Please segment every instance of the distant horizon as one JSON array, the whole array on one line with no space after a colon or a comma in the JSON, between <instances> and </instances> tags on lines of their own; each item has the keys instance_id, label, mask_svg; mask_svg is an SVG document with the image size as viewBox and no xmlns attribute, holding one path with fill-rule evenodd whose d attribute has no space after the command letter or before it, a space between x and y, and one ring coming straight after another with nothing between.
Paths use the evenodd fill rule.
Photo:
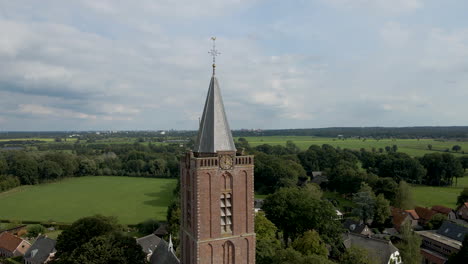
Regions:
<instances>
[{"instance_id":1,"label":"distant horizon","mask_svg":"<svg viewBox=\"0 0 468 264\"><path fill-rule=\"evenodd\" d=\"M433 126L420 125L416 126L342 126L320 127L298 128L269 128L265 129L257 128L247 128L231 129L231 131L253 131L258 130L265 131L288 130L305 130L312 129L343 129L360 128L364 129L373 128L382 128L386 129L393 128L399 129L406 128L464 128L468 129L468 125L452 126ZM118 130L106 129L96 130L90 129L92 130L11 130L5 131L7 130L0 131L0 134L5 133L12 133L19 132L32 133L36 132L38 133L45 132L43 133L58 132L121 132L156 132L179 131L190 132L194 131L198 131L198 129L152 129Z\"/></svg>"}]
</instances>

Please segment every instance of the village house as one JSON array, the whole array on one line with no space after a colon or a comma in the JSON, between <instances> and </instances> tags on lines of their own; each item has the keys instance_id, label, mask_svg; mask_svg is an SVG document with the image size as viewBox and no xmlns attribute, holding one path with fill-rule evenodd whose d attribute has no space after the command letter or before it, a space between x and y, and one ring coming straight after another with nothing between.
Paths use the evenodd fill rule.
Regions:
<instances>
[{"instance_id":1,"label":"village house","mask_svg":"<svg viewBox=\"0 0 468 264\"><path fill-rule=\"evenodd\" d=\"M463 220L468 221L468 202L465 202L457 208L456 213L458 219L462 219Z\"/></svg>"},{"instance_id":2,"label":"village house","mask_svg":"<svg viewBox=\"0 0 468 264\"><path fill-rule=\"evenodd\" d=\"M434 211L428 208L420 207L415 207L415 211L419 217L419 224L422 226L426 225L432 218L437 212Z\"/></svg>"},{"instance_id":3,"label":"village house","mask_svg":"<svg viewBox=\"0 0 468 264\"><path fill-rule=\"evenodd\" d=\"M149 260L150 264L179 264L180 262L178 258L177 258L173 249L173 247L172 240L170 239L168 244L164 239L160 239L160 242L159 242Z\"/></svg>"},{"instance_id":4,"label":"village house","mask_svg":"<svg viewBox=\"0 0 468 264\"><path fill-rule=\"evenodd\" d=\"M350 219L346 219L344 223L343 222L343 227L350 232L363 235L373 235L373 233L369 227L365 224L363 222L357 221Z\"/></svg>"},{"instance_id":5,"label":"village house","mask_svg":"<svg viewBox=\"0 0 468 264\"><path fill-rule=\"evenodd\" d=\"M462 245L462 242L466 234L468 234L468 228L454 223L449 221L445 221L442 225L437 231L433 230L417 231L415 232L422 237L421 253L423 257L423 263L432 264L442 264L446 262L449 256L459 251Z\"/></svg>"},{"instance_id":6,"label":"village house","mask_svg":"<svg viewBox=\"0 0 468 264\"><path fill-rule=\"evenodd\" d=\"M408 223L413 227L415 227L418 223L418 222L413 220L413 216L409 213L399 208L393 208L391 209L392 223L394 227L397 231L400 231L401 227L407 223Z\"/></svg>"},{"instance_id":7,"label":"village house","mask_svg":"<svg viewBox=\"0 0 468 264\"><path fill-rule=\"evenodd\" d=\"M444 206L438 205L432 207L432 210L437 213L442 214L448 217L446 218L449 220L451 220L456 219L456 215L453 209Z\"/></svg>"},{"instance_id":8,"label":"village house","mask_svg":"<svg viewBox=\"0 0 468 264\"><path fill-rule=\"evenodd\" d=\"M151 234L144 237L138 238L136 240L137 244L138 244L141 246L147 257L147 261L149 261L151 257L158 245L161 241L161 238L153 234Z\"/></svg>"},{"instance_id":9,"label":"village house","mask_svg":"<svg viewBox=\"0 0 468 264\"><path fill-rule=\"evenodd\" d=\"M10 258L8 257L23 256L30 247L30 243L8 232L4 232L0 234L0 256Z\"/></svg>"},{"instance_id":10,"label":"village house","mask_svg":"<svg viewBox=\"0 0 468 264\"><path fill-rule=\"evenodd\" d=\"M415 210L405 210L406 213L410 216L411 220L411 226L414 227L418 226L419 219L419 215L417 214Z\"/></svg>"},{"instance_id":11,"label":"village house","mask_svg":"<svg viewBox=\"0 0 468 264\"><path fill-rule=\"evenodd\" d=\"M343 235L343 243L346 249L347 249L353 246L365 249L368 253L371 260L378 264L401 264L403 263L399 252L397 248L393 245L391 241L353 233L348 233Z\"/></svg>"},{"instance_id":12,"label":"village house","mask_svg":"<svg viewBox=\"0 0 468 264\"><path fill-rule=\"evenodd\" d=\"M56 251L55 249L56 241L47 237L43 235L40 235L33 244L24 255L24 264L41 264L49 262L54 256Z\"/></svg>"}]
</instances>

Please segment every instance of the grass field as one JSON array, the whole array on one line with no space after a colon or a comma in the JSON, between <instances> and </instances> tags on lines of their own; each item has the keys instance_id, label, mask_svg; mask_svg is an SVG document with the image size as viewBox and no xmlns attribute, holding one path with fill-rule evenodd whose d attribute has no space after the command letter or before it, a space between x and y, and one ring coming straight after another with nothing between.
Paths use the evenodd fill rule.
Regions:
<instances>
[{"instance_id":1,"label":"grass field","mask_svg":"<svg viewBox=\"0 0 468 264\"><path fill-rule=\"evenodd\" d=\"M158 220L165 220L167 207L172 199L172 192L176 185L176 179L158 179L142 178L95 176L66 179L55 183L32 186L22 186L4 193L0 193L0 219L31 221L53 221L70 223L81 217L99 214L107 216L116 216L122 224L136 224L149 218L154 218Z\"/></svg>"},{"instance_id":2,"label":"grass field","mask_svg":"<svg viewBox=\"0 0 468 264\"><path fill-rule=\"evenodd\" d=\"M464 151L468 152L468 142L448 141L441 141L430 139L380 139L382 140L366 139L365 141L357 139L350 139L342 140L334 138L327 138L307 136L271 136L269 137L245 137L251 146L256 146L264 144L277 145L284 145L289 140L293 141L300 149L304 150L313 145L319 145L328 144L337 147L359 150L359 149L364 148L370 151L373 147L378 151L379 147L384 149L387 146L397 145L400 152L404 152L412 156L421 156L427 153L445 151L447 148L451 150L454 145L460 145ZM430 143L432 146L432 151L427 148ZM451 152L456 155L462 155L464 154Z\"/></svg>"},{"instance_id":3,"label":"grass field","mask_svg":"<svg viewBox=\"0 0 468 264\"><path fill-rule=\"evenodd\" d=\"M458 179L458 184L451 187L442 187L420 186L413 186L412 190L416 205L428 207L435 205L443 205L451 208L455 208L457 198L463 188L468 187L468 173L462 178Z\"/></svg>"}]
</instances>

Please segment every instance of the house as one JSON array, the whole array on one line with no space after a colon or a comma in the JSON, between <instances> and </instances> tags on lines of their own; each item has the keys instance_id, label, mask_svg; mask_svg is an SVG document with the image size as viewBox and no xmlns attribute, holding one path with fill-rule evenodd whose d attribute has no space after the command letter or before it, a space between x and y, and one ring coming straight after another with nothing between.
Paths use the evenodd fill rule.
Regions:
<instances>
[{"instance_id":1,"label":"house","mask_svg":"<svg viewBox=\"0 0 468 264\"><path fill-rule=\"evenodd\" d=\"M24 233L28 232L26 230L27 225L20 225L18 226L4 230L0 230L0 233L4 232L8 232L14 235L18 235L20 233Z\"/></svg>"},{"instance_id":2,"label":"house","mask_svg":"<svg viewBox=\"0 0 468 264\"><path fill-rule=\"evenodd\" d=\"M361 222L350 219L346 219L344 223L343 222L343 227L350 232L363 235L373 235L373 233L369 227L365 224Z\"/></svg>"},{"instance_id":3,"label":"house","mask_svg":"<svg viewBox=\"0 0 468 264\"><path fill-rule=\"evenodd\" d=\"M0 234L0 257L8 257L23 256L30 247L30 243L8 232L4 232Z\"/></svg>"},{"instance_id":4,"label":"house","mask_svg":"<svg viewBox=\"0 0 468 264\"><path fill-rule=\"evenodd\" d=\"M411 220L411 225L412 227L416 227L418 224L419 220L419 216L416 212L415 210L405 210L406 213L410 216Z\"/></svg>"},{"instance_id":5,"label":"house","mask_svg":"<svg viewBox=\"0 0 468 264\"><path fill-rule=\"evenodd\" d=\"M457 208L456 213L457 218L462 219L468 221L468 202L465 202Z\"/></svg>"},{"instance_id":6,"label":"house","mask_svg":"<svg viewBox=\"0 0 468 264\"><path fill-rule=\"evenodd\" d=\"M41 264L49 262L54 256L56 251L55 249L56 241L45 236L40 235L33 244L24 255L24 264Z\"/></svg>"},{"instance_id":7,"label":"house","mask_svg":"<svg viewBox=\"0 0 468 264\"><path fill-rule=\"evenodd\" d=\"M441 214L446 215L449 220L451 220L456 219L456 215L453 209L444 206L438 205L434 206L433 205L432 210L435 212Z\"/></svg>"},{"instance_id":8,"label":"house","mask_svg":"<svg viewBox=\"0 0 468 264\"><path fill-rule=\"evenodd\" d=\"M144 237L138 238L136 240L137 244L139 244L140 245L147 256L147 260L149 261L156 248L161 241L161 238L153 234L151 234Z\"/></svg>"},{"instance_id":9,"label":"house","mask_svg":"<svg viewBox=\"0 0 468 264\"><path fill-rule=\"evenodd\" d=\"M167 235L168 234L169 234L167 230L167 224L162 224L152 233L155 235L159 237L162 237Z\"/></svg>"},{"instance_id":10,"label":"house","mask_svg":"<svg viewBox=\"0 0 468 264\"><path fill-rule=\"evenodd\" d=\"M161 239L151 257L149 262L152 264L180 264L179 260L176 256L174 251L173 248L172 240L170 239L168 244L164 239Z\"/></svg>"},{"instance_id":11,"label":"house","mask_svg":"<svg viewBox=\"0 0 468 264\"><path fill-rule=\"evenodd\" d=\"M411 215L406 212L407 211L395 207L391 209L392 223L393 225L396 230L400 231L401 227L407 223L411 223L409 224L413 225L413 219ZM417 226L417 221L416 224Z\"/></svg>"},{"instance_id":12,"label":"house","mask_svg":"<svg viewBox=\"0 0 468 264\"><path fill-rule=\"evenodd\" d=\"M432 218L437 212L434 211L428 208L420 207L415 207L414 211L418 214L419 218L419 224L422 226L426 225Z\"/></svg>"},{"instance_id":13,"label":"house","mask_svg":"<svg viewBox=\"0 0 468 264\"><path fill-rule=\"evenodd\" d=\"M343 243L346 249L350 248L352 246L362 248L366 250L370 258L379 264L402 264L402 260L399 252L397 248L393 245L391 241L353 233L348 233L343 235Z\"/></svg>"},{"instance_id":14,"label":"house","mask_svg":"<svg viewBox=\"0 0 468 264\"><path fill-rule=\"evenodd\" d=\"M320 185L323 183L327 183L328 181L328 177L321 171L312 171L311 176L311 182Z\"/></svg>"},{"instance_id":15,"label":"house","mask_svg":"<svg viewBox=\"0 0 468 264\"><path fill-rule=\"evenodd\" d=\"M336 219L338 220L342 220L343 218L343 213L337 209L335 209L336 215Z\"/></svg>"},{"instance_id":16,"label":"house","mask_svg":"<svg viewBox=\"0 0 468 264\"><path fill-rule=\"evenodd\" d=\"M255 213L259 213L257 212L262 211L262 207L264 202L264 199L255 199L254 202L254 207Z\"/></svg>"},{"instance_id":17,"label":"house","mask_svg":"<svg viewBox=\"0 0 468 264\"><path fill-rule=\"evenodd\" d=\"M417 231L416 233L420 235L422 239L421 252L423 259L423 263L438 264L442 264L446 262L449 256L459 251L462 245L463 238L468 234L468 228L454 223L449 221L445 221L437 231L433 230Z\"/></svg>"}]
</instances>

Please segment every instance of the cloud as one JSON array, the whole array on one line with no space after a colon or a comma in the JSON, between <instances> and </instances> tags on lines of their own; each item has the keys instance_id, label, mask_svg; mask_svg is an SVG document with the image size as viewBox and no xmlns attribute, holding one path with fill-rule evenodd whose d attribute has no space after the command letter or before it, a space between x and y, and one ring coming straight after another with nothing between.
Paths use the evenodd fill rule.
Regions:
<instances>
[{"instance_id":1,"label":"cloud","mask_svg":"<svg viewBox=\"0 0 468 264\"><path fill-rule=\"evenodd\" d=\"M424 0L368 0L321 0L337 8L340 8L367 9L375 11L379 13L396 14L407 13L424 7Z\"/></svg>"}]
</instances>

